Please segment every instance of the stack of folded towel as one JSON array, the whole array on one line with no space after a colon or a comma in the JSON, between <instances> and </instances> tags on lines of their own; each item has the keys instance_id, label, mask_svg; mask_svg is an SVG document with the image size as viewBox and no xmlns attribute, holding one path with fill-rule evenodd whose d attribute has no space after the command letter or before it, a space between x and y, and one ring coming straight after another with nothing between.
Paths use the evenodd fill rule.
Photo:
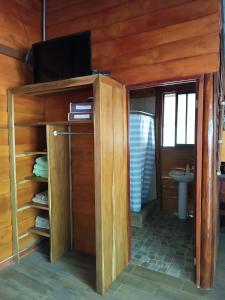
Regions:
<instances>
[{"instance_id":1,"label":"stack of folded towel","mask_svg":"<svg viewBox=\"0 0 225 300\"><path fill-rule=\"evenodd\" d=\"M40 204L48 205L48 191L44 191L42 192L37 194L32 198L32 202Z\"/></svg>"},{"instance_id":2,"label":"stack of folded towel","mask_svg":"<svg viewBox=\"0 0 225 300\"><path fill-rule=\"evenodd\" d=\"M38 157L35 161L34 169L33 170L33 174L37 176L47 178L48 176L48 167L47 156L40 156L42 157Z\"/></svg>"},{"instance_id":3,"label":"stack of folded towel","mask_svg":"<svg viewBox=\"0 0 225 300\"><path fill-rule=\"evenodd\" d=\"M46 229L49 229L50 228L49 223L49 219L47 217L37 216L35 220L35 227Z\"/></svg>"}]
</instances>

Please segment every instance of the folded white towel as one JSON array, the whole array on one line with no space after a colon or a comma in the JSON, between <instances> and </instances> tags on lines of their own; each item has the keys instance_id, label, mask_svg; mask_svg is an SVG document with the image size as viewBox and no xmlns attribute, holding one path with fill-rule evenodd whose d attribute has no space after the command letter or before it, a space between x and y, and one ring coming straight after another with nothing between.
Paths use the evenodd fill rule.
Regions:
<instances>
[{"instance_id":1,"label":"folded white towel","mask_svg":"<svg viewBox=\"0 0 225 300\"><path fill-rule=\"evenodd\" d=\"M50 227L49 223L49 219L46 217L37 216L35 220L35 226L40 228L49 229Z\"/></svg>"},{"instance_id":2,"label":"folded white towel","mask_svg":"<svg viewBox=\"0 0 225 300\"><path fill-rule=\"evenodd\" d=\"M44 191L44 192L39 193L35 195L32 199L32 202L42 204L46 204L47 206L48 202L48 191Z\"/></svg>"}]
</instances>

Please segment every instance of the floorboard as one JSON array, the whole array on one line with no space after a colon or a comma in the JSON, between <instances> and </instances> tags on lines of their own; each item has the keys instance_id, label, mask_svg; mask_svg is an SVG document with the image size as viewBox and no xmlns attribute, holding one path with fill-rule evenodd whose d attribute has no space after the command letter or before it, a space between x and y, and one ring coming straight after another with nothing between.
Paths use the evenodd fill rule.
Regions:
<instances>
[{"instance_id":1,"label":"floorboard","mask_svg":"<svg viewBox=\"0 0 225 300\"><path fill-rule=\"evenodd\" d=\"M44 252L36 251L22 259L20 264L16 265L12 265L4 270L0 271L0 300L30 300L34 299L51 300L56 299L75 300L100 299L123 300L195 300L203 299L204 300L220 300L225 299L225 233L221 234L220 252L215 287L213 290L208 291L197 289L191 281L184 278L178 278L165 274L143 268L143 267L130 264L126 269L111 286L104 296L98 295L95 291L95 257L77 253L67 253L64 257L54 264L50 264L48 256Z\"/></svg>"}]
</instances>

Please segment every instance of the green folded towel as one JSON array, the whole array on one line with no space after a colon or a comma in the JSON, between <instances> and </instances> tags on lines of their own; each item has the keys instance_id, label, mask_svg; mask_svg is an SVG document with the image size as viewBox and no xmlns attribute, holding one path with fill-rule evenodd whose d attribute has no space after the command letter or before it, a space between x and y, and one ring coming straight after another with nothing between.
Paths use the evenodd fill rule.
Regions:
<instances>
[{"instance_id":1,"label":"green folded towel","mask_svg":"<svg viewBox=\"0 0 225 300\"><path fill-rule=\"evenodd\" d=\"M47 178L48 176L48 168L47 157L45 156L40 156L42 157L38 157L35 161L36 162L33 169L33 174L37 176Z\"/></svg>"},{"instance_id":2,"label":"green folded towel","mask_svg":"<svg viewBox=\"0 0 225 300\"><path fill-rule=\"evenodd\" d=\"M33 169L39 171L44 171L48 170L48 166L45 166L45 167L41 165L37 164L35 164Z\"/></svg>"},{"instance_id":3,"label":"green folded towel","mask_svg":"<svg viewBox=\"0 0 225 300\"><path fill-rule=\"evenodd\" d=\"M48 171L47 170L43 171L35 171L34 169L33 173L34 175L39 177L48 178Z\"/></svg>"},{"instance_id":4,"label":"green folded towel","mask_svg":"<svg viewBox=\"0 0 225 300\"><path fill-rule=\"evenodd\" d=\"M47 160L47 156L42 156L40 157L39 157L35 160L36 164L37 164L46 168L47 168L47 162L48 164Z\"/></svg>"}]
</instances>

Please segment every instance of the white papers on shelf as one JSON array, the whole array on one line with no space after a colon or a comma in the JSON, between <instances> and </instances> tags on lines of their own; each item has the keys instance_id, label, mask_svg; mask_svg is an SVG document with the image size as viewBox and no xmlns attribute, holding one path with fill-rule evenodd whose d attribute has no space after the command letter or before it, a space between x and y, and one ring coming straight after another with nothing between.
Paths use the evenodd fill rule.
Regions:
<instances>
[{"instance_id":1,"label":"white papers on shelf","mask_svg":"<svg viewBox=\"0 0 225 300\"><path fill-rule=\"evenodd\" d=\"M90 113L69 113L68 116L68 121L79 120L83 120L88 119L86 120L92 119L92 114Z\"/></svg>"},{"instance_id":2,"label":"white papers on shelf","mask_svg":"<svg viewBox=\"0 0 225 300\"><path fill-rule=\"evenodd\" d=\"M92 106L90 105L77 105L76 108L76 110L91 110L92 108Z\"/></svg>"},{"instance_id":3,"label":"white papers on shelf","mask_svg":"<svg viewBox=\"0 0 225 300\"><path fill-rule=\"evenodd\" d=\"M85 113L88 112L92 112L93 108L93 103L91 102L85 102L87 103L83 102L85 103L70 103L70 112L81 112Z\"/></svg>"},{"instance_id":4,"label":"white papers on shelf","mask_svg":"<svg viewBox=\"0 0 225 300\"><path fill-rule=\"evenodd\" d=\"M49 229L50 227L49 223L49 219L46 217L37 216L35 220L35 227L46 229Z\"/></svg>"}]
</instances>

